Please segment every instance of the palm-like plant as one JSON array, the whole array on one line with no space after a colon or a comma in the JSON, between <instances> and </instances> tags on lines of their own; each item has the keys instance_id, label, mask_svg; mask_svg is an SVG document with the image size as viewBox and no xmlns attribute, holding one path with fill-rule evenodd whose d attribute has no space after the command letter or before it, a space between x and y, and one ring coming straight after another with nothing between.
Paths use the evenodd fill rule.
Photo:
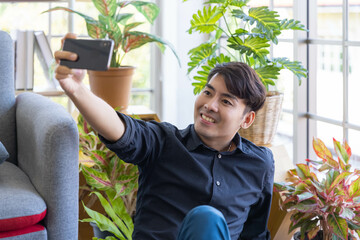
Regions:
<instances>
[{"instance_id":1,"label":"palm-like plant","mask_svg":"<svg viewBox=\"0 0 360 240\"><path fill-rule=\"evenodd\" d=\"M254 68L267 90L269 85L275 85L276 80L282 69L288 69L296 75L301 83L301 78L307 76L306 71L298 61L291 61L286 58L270 58L269 48L271 43L278 44L277 38L283 30L305 30L304 26L298 21L291 19L278 19L279 16L276 11L272 11L267 7L257 7L249 8L247 5L250 0L209 0L205 4L204 8L193 15L191 22L191 28L187 31L191 34L195 32L213 35L207 42L203 43L189 51L190 60L188 63L188 74L195 69L200 68L197 72L198 75L194 77L195 82L193 84L195 94L199 93L205 85L209 72L216 64L233 61L239 61L244 62ZM226 38L228 48L225 48L226 54L218 52L221 48L219 41L220 38ZM222 19L225 26L220 25Z\"/></svg>"},{"instance_id":2,"label":"palm-like plant","mask_svg":"<svg viewBox=\"0 0 360 240\"><path fill-rule=\"evenodd\" d=\"M142 1L130 1L108 0L92 0L95 7L99 12L98 19L92 17L69 8L63 7L54 7L44 12L47 12L61 10L77 14L85 20L88 34L91 38L98 39L109 38L114 41L114 48L110 67L119 67L127 53L148 43L152 42L156 42L162 52L164 50L166 44L171 49L177 58L178 57L170 43L167 42L159 37L149 33L137 31L133 30L144 22L127 22L132 18L133 14L124 12L124 8L130 6L134 6L146 19L149 23L153 24L159 13L159 8L155 3Z\"/></svg>"}]
</instances>

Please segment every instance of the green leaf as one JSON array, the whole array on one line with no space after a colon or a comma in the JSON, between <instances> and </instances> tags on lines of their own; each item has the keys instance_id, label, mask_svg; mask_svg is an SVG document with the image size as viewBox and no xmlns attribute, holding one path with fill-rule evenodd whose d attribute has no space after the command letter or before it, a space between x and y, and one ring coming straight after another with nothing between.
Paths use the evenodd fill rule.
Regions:
<instances>
[{"instance_id":1,"label":"green leaf","mask_svg":"<svg viewBox=\"0 0 360 240\"><path fill-rule=\"evenodd\" d=\"M122 25L126 25L126 22L134 15L130 13L118 13L117 15L116 13L115 20L116 22L122 24Z\"/></svg>"},{"instance_id":2,"label":"green leaf","mask_svg":"<svg viewBox=\"0 0 360 240\"><path fill-rule=\"evenodd\" d=\"M81 166L81 170L85 178L87 183L91 186L98 190L106 191L107 190L111 188L112 188L112 184L109 179L107 173L98 171L92 168L87 167L83 165Z\"/></svg>"},{"instance_id":3,"label":"green leaf","mask_svg":"<svg viewBox=\"0 0 360 240\"><path fill-rule=\"evenodd\" d=\"M254 22L256 23L256 27L260 29L263 34L270 40L273 40L276 36L273 31L280 29L280 20L277 19L279 16L276 11L270 11L268 7L257 7L255 8L250 8L247 16L243 11L237 9L232 12L233 16L237 18L239 18L246 22L249 22L250 26L254 24Z\"/></svg>"},{"instance_id":4,"label":"green leaf","mask_svg":"<svg viewBox=\"0 0 360 240\"><path fill-rule=\"evenodd\" d=\"M257 37L252 37L250 36L244 39L244 42L241 38L233 36L229 38L228 38L227 42L229 47L236 50L239 50L241 54L246 54L253 57L263 63L265 63L265 59L269 52L267 48L271 45L269 43L268 45L268 40L263 38Z\"/></svg>"},{"instance_id":5,"label":"green leaf","mask_svg":"<svg viewBox=\"0 0 360 240\"><path fill-rule=\"evenodd\" d=\"M240 8L245 7L250 0L230 0L230 1L229 5L232 6L234 6Z\"/></svg>"},{"instance_id":6,"label":"green leaf","mask_svg":"<svg viewBox=\"0 0 360 240\"><path fill-rule=\"evenodd\" d=\"M343 207L340 212L339 216L342 218L349 220L351 220L355 217L355 213L349 208Z\"/></svg>"},{"instance_id":7,"label":"green leaf","mask_svg":"<svg viewBox=\"0 0 360 240\"><path fill-rule=\"evenodd\" d=\"M306 78L307 76L307 71L301 64L301 62L297 61L290 61L289 59L285 58L276 58L271 61L275 63L276 65L282 69L284 68L289 70L298 78L299 84L300 86L301 84L301 78Z\"/></svg>"},{"instance_id":8,"label":"green leaf","mask_svg":"<svg viewBox=\"0 0 360 240\"><path fill-rule=\"evenodd\" d=\"M346 163L344 164L348 164L349 158L348 154L345 148L341 145L339 141L337 141L334 139L333 138L334 148L336 153L340 161L342 161Z\"/></svg>"},{"instance_id":9,"label":"green leaf","mask_svg":"<svg viewBox=\"0 0 360 240\"><path fill-rule=\"evenodd\" d=\"M328 194L329 194L331 190L330 191L330 187L335 180L340 174L339 171L333 170L335 169L330 169L327 173L326 175L325 186L326 189Z\"/></svg>"},{"instance_id":10,"label":"green leaf","mask_svg":"<svg viewBox=\"0 0 360 240\"><path fill-rule=\"evenodd\" d=\"M189 66L187 73L188 74L195 68L197 68L205 63L210 59L215 56L217 49L218 51L218 46L217 44L209 43L203 43L197 47L190 50L188 54L190 55L190 62L188 62L188 66Z\"/></svg>"},{"instance_id":11,"label":"green leaf","mask_svg":"<svg viewBox=\"0 0 360 240\"><path fill-rule=\"evenodd\" d=\"M351 183L349 187L349 195L351 198L358 197L360 196L360 177L359 177Z\"/></svg>"},{"instance_id":12,"label":"green leaf","mask_svg":"<svg viewBox=\"0 0 360 240\"><path fill-rule=\"evenodd\" d=\"M117 0L92 0L92 1L94 5L101 14L105 16L114 16L115 13L117 8L116 1Z\"/></svg>"},{"instance_id":13,"label":"green leaf","mask_svg":"<svg viewBox=\"0 0 360 240\"><path fill-rule=\"evenodd\" d=\"M347 222L349 229L354 230L360 230L360 225L356 224L351 221L347 220L346 222Z\"/></svg>"},{"instance_id":14,"label":"green leaf","mask_svg":"<svg viewBox=\"0 0 360 240\"><path fill-rule=\"evenodd\" d=\"M280 73L280 68L270 65L266 65L266 66L255 68L255 70L263 84L268 90L268 85L275 85L274 80L278 79L278 77Z\"/></svg>"},{"instance_id":15,"label":"green leaf","mask_svg":"<svg viewBox=\"0 0 360 240\"><path fill-rule=\"evenodd\" d=\"M299 177L304 180L308 178L311 178L311 174L309 166L305 164L296 164L295 168Z\"/></svg>"},{"instance_id":16,"label":"green leaf","mask_svg":"<svg viewBox=\"0 0 360 240\"><path fill-rule=\"evenodd\" d=\"M208 34L214 31L218 28L217 21L222 17L223 13L224 12L218 11L218 7L214 6L215 7L208 6L207 8L205 5L202 12L199 10L197 14L192 15L192 20L190 21L191 25L190 29L188 31L191 35L193 31L197 31L200 33L204 33Z\"/></svg>"},{"instance_id":17,"label":"green leaf","mask_svg":"<svg viewBox=\"0 0 360 240\"><path fill-rule=\"evenodd\" d=\"M329 189L328 190L329 192L333 190L338 184L351 174L350 172L345 172L341 173L339 176L338 175L332 183Z\"/></svg>"},{"instance_id":18,"label":"green leaf","mask_svg":"<svg viewBox=\"0 0 360 240\"><path fill-rule=\"evenodd\" d=\"M151 24L153 24L158 15L160 11L159 7L154 3L150 2L138 1L131 1L130 4L134 6Z\"/></svg>"},{"instance_id":19,"label":"green leaf","mask_svg":"<svg viewBox=\"0 0 360 240\"><path fill-rule=\"evenodd\" d=\"M306 29L305 27L300 21L292 19L283 19L280 24L280 29L283 30L290 30L288 29L295 30L301 30L306 31Z\"/></svg>"},{"instance_id":20,"label":"green leaf","mask_svg":"<svg viewBox=\"0 0 360 240\"><path fill-rule=\"evenodd\" d=\"M179 65L181 65L180 60L175 50L172 45L168 42L154 35L148 33L135 31L131 31L133 32L127 32L123 39L122 50L126 53L132 50L140 47L147 43L154 42L164 45L168 46L172 51L176 57L178 61Z\"/></svg>"},{"instance_id":21,"label":"green leaf","mask_svg":"<svg viewBox=\"0 0 360 240\"><path fill-rule=\"evenodd\" d=\"M306 202L302 202L300 203L295 205L290 208L293 209L294 209L300 212L304 212L308 213L314 211L319 206L315 203L311 204L304 203Z\"/></svg>"},{"instance_id":22,"label":"green leaf","mask_svg":"<svg viewBox=\"0 0 360 240\"><path fill-rule=\"evenodd\" d=\"M309 199L315 196L313 195L315 194L308 192L304 192L302 193L297 195L298 199L299 202Z\"/></svg>"},{"instance_id":23,"label":"green leaf","mask_svg":"<svg viewBox=\"0 0 360 240\"><path fill-rule=\"evenodd\" d=\"M203 71L201 71L201 70L196 73L200 75L201 76L194 76L194 80L198 82L192 83L192 84L194 87L194 93L195 95L201 92L202 90L205 86L207 82L207 78L211 69L215 67L218 64L227 63L225 62L230 62L231 60L229 57L224 55L225 54L220 54L220 56L214 58L208 59L207 64L209 66L202 66Z\"/></svg>"},{"instance_id":24,"label":"green leaf","mask_svg":"<svg viewBox=\"0 0 360 240\"><path fill-rule=\"evenodd\" d=\"M69 8L63 7L55 7L42 12L43 13L60 10L66 11L72 13L74 13L80 16L85 20L88 32L88 35L93 38L99 39L100 38L104 38L106 34L105 29L103 29L101 25L98 21L91 17L77 11L73 10Z\"/></svg>"},{"instance_id":25,"label":"green leaf","mask_svg":"<svg viewBox=\"0 0 360 240\"><path fill-rule=\"evenodd\" d=\"M328 215L327 220L330 227L332 227L333 232L338 236L344 239L347 239L348 235L348 226L346 220L339 217L332 213Z\"/></svg>"},{"instance_id":26,"label":"green leaf","mask_svg":"<svg viewBox=\"0 0 360 240\"><path fill-rule=\"evenodd\" d=\"M87 207L86 207L84 203L82 203L84 208L86 212L91 218L93 220L90 220L92 222L96 223L100 230L103 231L108 231L112 233L121 239L125 240L118 228L113 222L102 214L98 212L92 210ZM90 219L84 219L86 220L81 220L79 221L85 222L89 222L89 220Z\"/></svg>"},{"instance_id":27,"label":"green leaf","mask_svg":"<svg viewBox=\"0 0 360 240\"><path fill-rule=\"evenodd\" d=\"M132 29L144 23L142 22L136 22L132 23L125 25L124 30L124 34L125 34Z\"/></svg>"},{"instance_id":28,"label":"green leaf","mask_svg":"<svg viewBox=\"0 0 360 240\"><path fill-rule=\"evenodd\" d=\"M111 205L113 208L116 214L124 221L130 232L133 232L134 226L133 222L131 217L127 211L126 207L122 198L118 197L117 199L112 192L107 192L107 194L109 197Z\"/></svg>"},{"instance_id":29,"label":"green leaf","mask_svg":"<svg viewBox=\"0 0 360 240\"><path fill-rule=\"evenodd\" d=\"M116 214L113 208L107 200L98 192L92 192L97 195L98 199L99 199L102 206L106 212L111 218L121 231L123 234L120 235L118 235L114 234L118 237L125 237L128 239L131 239L131 235L132 233L125 224ZM122 235L124 234L126 236L124 236Z\"/></svg>"}]
</instances>

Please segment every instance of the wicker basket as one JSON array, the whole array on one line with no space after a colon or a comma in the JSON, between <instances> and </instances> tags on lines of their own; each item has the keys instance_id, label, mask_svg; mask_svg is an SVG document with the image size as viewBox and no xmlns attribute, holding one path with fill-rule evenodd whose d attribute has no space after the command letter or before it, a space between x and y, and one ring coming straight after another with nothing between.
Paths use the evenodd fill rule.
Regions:
<instances>
[{"instance_id":1,"label":"wicker basket","mask_svg":"<svg viewBox=\"0 0 360 240\"><path fill-rule=\"evenodd\" d=\"M264 106L257 112L254 123L247 129L240 129L239 132L241 136L251 141L257 145L269 145L276 133L278 123L282 107L283 98L283 94L276 92L268 92Z\"/></svg>"}]
</instances>

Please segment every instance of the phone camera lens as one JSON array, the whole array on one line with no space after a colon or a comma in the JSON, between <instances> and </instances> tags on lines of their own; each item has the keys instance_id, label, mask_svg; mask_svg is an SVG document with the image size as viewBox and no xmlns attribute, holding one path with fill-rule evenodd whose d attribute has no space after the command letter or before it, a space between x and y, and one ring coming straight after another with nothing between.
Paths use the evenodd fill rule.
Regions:
<instances>
[{"instance_id":1,"label":"phone camera lens","mask_svg":"<svg viewBox=\"0 0 360 240\"><path fill-rule=\"evenodd\" d=\"M108 43L106 42L101 42L100 45L102 47L107 47L108 45Z\"/></svg>"}]
</instances>

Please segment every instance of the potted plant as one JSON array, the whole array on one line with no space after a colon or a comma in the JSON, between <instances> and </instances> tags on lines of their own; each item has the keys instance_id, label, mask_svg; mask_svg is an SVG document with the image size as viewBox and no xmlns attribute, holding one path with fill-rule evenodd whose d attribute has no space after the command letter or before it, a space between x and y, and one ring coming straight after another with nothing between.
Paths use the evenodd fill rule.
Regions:
<instances>
[{"instance_id":1,"label":"potted plant","mask_svg":"<svg viewBox=\"0 0 360 240\"><path fill-rule=\"evenodd\" d=\"M131 80L135 68L132 66L123 66L122 62L127 53L144 45L151 42L155 42L162 52L167 45L171 49L177 58L178 57L174 49L169 43L157 36L144 32L133 30L144 22L129 22L132 18L133 14L124 12L124 9L129 6L133 6L145 17L147 21L153 24L159 12L158 6L152 2L138 1L100 0L92 0L94 7L99 11L98 20L87 15L69 8L63 7L54 7L44 12L60 10L66 11L77 14L85 20L87 28L88 34L91 38L98 39L109 38L114 41L114 48L109 71L88 71L91 90L97 95L102 98L114 108L121 107L124 111L128 105L131 87ZM120 90L125 92L119 93Z\"/></svg>"},{"instance_id":2,"label":"potted plant","mask_svg":"<svg viewBox=\"0 0 360 240\"><path fill-rule=\"evenodd\" d=\"M80 220L83 222L88 222L96 224L101 231L106 231L110 232L120 239L131 239L131 235L133 230L133 223L132 218L135 214L136 198L138 186L138 170L136 166L125 162L118 158L116 154L108 149L100 140L96 133L83 118L80 114L78 120L80 156L80 169L87 183L80 188L84 193L79 195L81 196L90 192L95 198L92 200L99 200L108 217L98 211L91 209L93 201L89 201L87 207L83 202L83 206L90 218Z\"/></svg>"},{"instance_id":3,"label":"potted plant","mask_svg":"<svg viewBox=\"0 0 360 240\"><path fill-rule=\"evenodd\" d=\"M334 139L333 140L336 157L334 157L330 151L320 139L313 138L313 148L320 161L316 160L306 160L309 164L296 164L296 168L289 171L291 176L286 182L280 183L274 183L274 191L280 192L283 198L282 208L292 212L291 223L289 229L289 233L295 229L300 228L300 232L297 239L321 239L325 240L336 239L355 239L355 236L360 237L360 171L356 170L352 171L349 162L351 155L351 150L346 141L342 144Z\"/></svg>"},{"instance_id":4,"label":"potted plant","mask_svg":"<svg viewBox=\"0 0 360 240\"><path fill-rule=\"evenodd\" d=\"M268 91L268 96L264 107L257 114L257 118L251 127L245 130L241 129L239 133L257 144L263 145L270 143L275 132L280 114L282 99L282 95L275 91L269 91L269 86L275 86L278 77L282 69L289 69L298 79L300 84L302 78L307 76L307 72L298 61L291 61L286 58L271 58L269 49L270 43L277 44L278 40L277 37L285 30L305 30L304 26L298 21L291 19L279 19L279 15L276 11L272 11L267 7L247 7L249 0L208 0L202 10L198 10L192 17L190 29L188 31L190 35L196 32L202 34L210 34L210 39L206 42L202 43L189 51L188 74L196 69L197 73L192 84L194 87L194 94L198 94L206 84L209 71L217 64L233 61L245 62L255 70L264 85ZM276 117L263 117L267 111L269 108ZM227 48L221 47L219 39L221 38L227 41ZM269 118L274 119L273 125L269 123ZM265 123L271 130L264 129ZM274 113L274 109L279 111Z\"/></svg>"}]
</instances>

